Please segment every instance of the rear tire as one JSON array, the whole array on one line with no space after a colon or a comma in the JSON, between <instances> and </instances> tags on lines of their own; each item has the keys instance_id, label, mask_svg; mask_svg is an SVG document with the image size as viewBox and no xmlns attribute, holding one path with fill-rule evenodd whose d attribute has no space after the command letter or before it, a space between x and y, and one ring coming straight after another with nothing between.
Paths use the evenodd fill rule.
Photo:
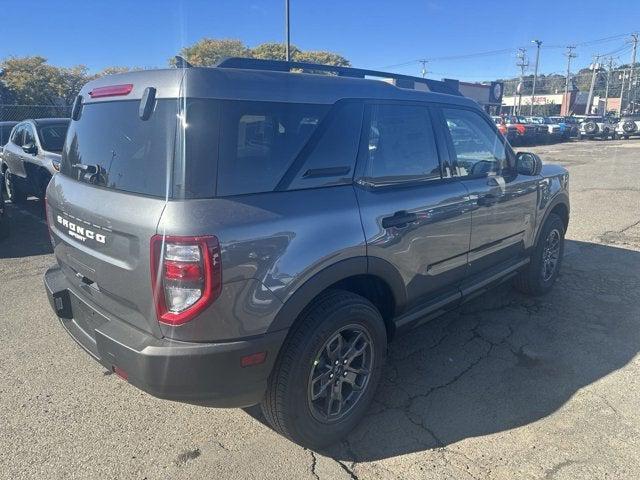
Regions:
<instances>
[{"instance_id":1,"label":"rear tire","mask_svg":"<svg viewBox=\"0 0 640 480\"><path fill-rule=\"evenodd\" d=\"M535 296L544 295L551 290L557 279L561 265L564 251L565 224L558 215L551 213L543 226L537 243L531 256L530 263L514 280L514 287L523 293Z\"/></svg>"},{"instance_id":2,"label":"rear tire","mask_svg":"<svg viewBox=\"0 0 640 480\"><path fill-rule=\"evenodd\" d=\"M5 178L5 186L7 194L8 199L15 204L21 204L26 202L27 198L27 193L25 192L17 179L17 177L8 171L6 171L4 176Z\"/></svg>"},{"instance_id":3,"label":"rear tire","mask_svg":"<svg viewBox=\"0 0 640 480\"><path fill-rule=\"evenodd\" d=\"M294 326L281 350L269 380L265 397L261 405L262 411L268 422L277 432L299 444L312 449L319 449L339 441L357 425L366 412L374 396L386 356L387 338L384 322L379 312L367 299L347 291L333 290L323 294L308 306ZM362 350L363 354L347 362L348 352ZM356 370L369 373L352 373Z\"/></svg>"}]
</instances>

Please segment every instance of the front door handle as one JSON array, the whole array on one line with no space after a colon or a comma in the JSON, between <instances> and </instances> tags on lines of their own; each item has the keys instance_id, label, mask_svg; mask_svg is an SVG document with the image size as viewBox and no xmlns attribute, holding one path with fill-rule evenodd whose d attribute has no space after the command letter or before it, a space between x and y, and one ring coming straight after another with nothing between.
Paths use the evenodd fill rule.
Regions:
<instances>
[{"instance_id":1,"label":"front door handle","mask_svg":"<svg viewBox=\"0 0 640 480\"><path fill-rule=\"evenodd\" d=\"M410 223L417 221L417 214L404 211L395 212L393 216L385 217L382 220L382 225L384 229L394 227L401 228L405 227Z\"/></svg>"}]
</instances>

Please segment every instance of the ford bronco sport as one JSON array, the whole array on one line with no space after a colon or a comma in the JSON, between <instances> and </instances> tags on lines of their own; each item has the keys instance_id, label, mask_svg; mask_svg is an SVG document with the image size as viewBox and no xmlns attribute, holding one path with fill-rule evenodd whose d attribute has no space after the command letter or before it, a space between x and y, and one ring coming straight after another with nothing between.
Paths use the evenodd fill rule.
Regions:
<instances>
[{"instance_id":1,"label":"ford bronco sport","mask_svg":"<svg viewBox=\"0 0 640 480\"><path fill-rule=\"evenodd\" d=\"M76 99L62 157L60 174L54 176L47 189L47 217L57 262L44 276L50 302L66 331L98 362L135 386L158 397L219 407L242 407L260 404L268 422L279 432L301 444L316 449L337 441L357 425L373 398L385 360L387 344L397 333L439 315L491 286L514 277L517 288L534 296L550 291L558 275L569 216L568 174L561 166L542 166L537 155L513 152L488 115L445 82L341 67L229 58L213 68L182 68L104 76L87 84ZM391 77L395 84L366 77Z\"/></svg>"}]
</instances>

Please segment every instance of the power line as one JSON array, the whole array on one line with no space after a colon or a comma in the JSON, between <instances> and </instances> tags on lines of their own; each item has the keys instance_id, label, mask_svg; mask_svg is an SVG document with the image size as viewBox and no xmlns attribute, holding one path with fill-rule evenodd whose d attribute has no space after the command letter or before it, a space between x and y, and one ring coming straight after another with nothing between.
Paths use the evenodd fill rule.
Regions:
<instances>
[{"instance_id":1,"label":"power line","mask_svg":"<svg viewBox=\"0 0 640 480\"><path fill-rule=\"evenodd\" d=\"M512 47L503 49L480 52L437 57L425 57L406 61L400 63L376 67L378 69L389 69L402 67L417 64L423 61L434 62L439 62L453 60L461 60L471 58L480 58L508 54L513 52ZM630 36L629 32L624 34L617 35L576 43L573 45L577 47L582 47L600 44ZM550 49L567 48L564 45L544 45L543 49ZM520 48L527 48L525 47L517 47Z\"/></svg>"}]
</instances>

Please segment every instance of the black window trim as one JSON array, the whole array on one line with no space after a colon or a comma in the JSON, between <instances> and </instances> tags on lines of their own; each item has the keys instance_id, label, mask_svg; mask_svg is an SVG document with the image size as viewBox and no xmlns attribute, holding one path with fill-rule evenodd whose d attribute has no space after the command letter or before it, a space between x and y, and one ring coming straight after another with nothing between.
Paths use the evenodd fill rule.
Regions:
<instances>
[{"instance_id":1,"label":"black window trim","mask_svg":"<svg viewBox=\"0 0 640 480\"><path fill-rule=\"evenodd\" d=\"M450 175L451 170L447 158L443 156L443 152L438 141L437 129L435 119L432 113L433 106L437 104L430 102L377 99L365 99L360 141L355 171L355 185L369 189L382 189L403 188L415 186L423 186L440 185L448 183L457 179ZM376 181L364 176L368 161L364 153L368 151L368 137L369 129L364 127L369 126L371 119L371 105L392 105L417 106L425 108L430 120L440 169L440 178L423 176L415 176L418 178L409 178L405 175L397 180L389 181Z\"/></svg>"},{"instance_id":2,"label":"black window trim","mask_svg":"<svg viewBox=\"0 0 640 480\"><path fill-rule=\"evenodd\" d=\"M487 178L489 174L472 175L460 176L457 164L457 158L452 138L450 132L446 126L446 119L442 109L452 109L463 110L475 113L492 129L505 149L507 164L507 169L499 173L500 176L510 178L517 174L515 153L506 139L498 130L496 124L488 118L485 112L477 109L464 106L449 104L439 104L433 110L433 114L438 116L439 133L443 138L443 145L446 149L447 160L451 166L451 170L453 178L464 180Z\"/></svg>"},{"instance_id":3,"label":"black window trim","mask_svg":"<svg viewBox=\"0 0 640 480\"><path fill-rule=\"evenodd\" d=\"M323 118L306 143L300 150L273 190L274 192L287 191L306 190L306 188L298 189L293 189L289 188L291 184L295 179L311 154L315 151L316 146L320 143L326 132L333 123L336 118L343 107L348 104L357 104L363 106L361 113L359 138L361 138L365 114L363 101L359 99L341 99L332 105ZM324 188L330 186L341 186L353 184L354 175L357 168L355 167L350 170L350 182L338 183L321 187L308 187L311 188ZM355 166L360 148L358 146L354 162Z\"/></svg>"}]
</instances>

